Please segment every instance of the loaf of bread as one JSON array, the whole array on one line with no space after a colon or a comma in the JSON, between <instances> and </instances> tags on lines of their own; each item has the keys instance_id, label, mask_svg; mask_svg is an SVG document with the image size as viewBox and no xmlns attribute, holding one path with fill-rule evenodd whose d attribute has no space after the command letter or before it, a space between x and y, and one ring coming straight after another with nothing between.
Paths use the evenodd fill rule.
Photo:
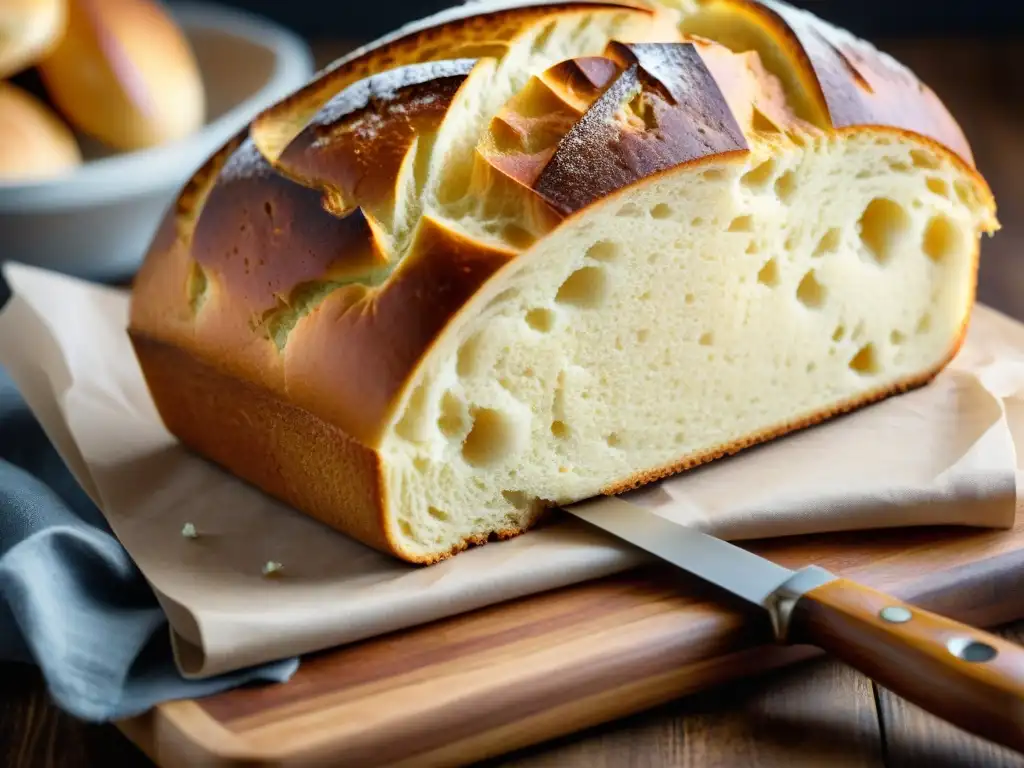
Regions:
<instances>
[{"instance_id":1,"label":"loaf of bread","mask_svg":"<svg viewBox=\"0 0 1024 768\"><path fill-rule=\"evenodd\" d=\"M54 50L36 65L49 97L74 128L116 150L129 151L160 145L186 137L203 125L206 109L204 85L194 53L183 33L159 0L67 0L67 26Z\"/></svg>"},{"instance_id":2,"label":"loaf of bread","mask_svg":"<svg viewBox=\"0 0 1024 768\"><path fill-rule=\"evenodd\" d=\"M47 105L25 90L13 84L0 81L0 182L23 182L50 179L64 174L78 167L82 161L79 147L71 131Z\"/></svg>"},{"instance_id":3,"label":"loaf of bread","mask_svg":"<svg viewBox=\"0 0 1024 768\"><path fill-rule=\"evenodd\" d=\"M0 5L0 78L7 78L36 63L54 48L65 30L67 15L67 0L1 0Z\"/></svg>"},{"instance_id":4,"label":"loaf of bread","mask_svg":"<svg viewBox=\"0 0 1024 768\"><path fill-rule=\"evenodd\" d=\"M994 201L958 125L934 93L894 59L816 17L774 0L608 0L521 2L467 4L413 24L332 64L298 92L267 110L197 172L165 219L134 285L129 333L155 402L169 430L198 454L351 537L413 563L433 563L475 544L528 531L551 507L634 488L926 383L950 361L962 342L972 305L981 236L998 230Z\"/></svg>"}]
</instances>

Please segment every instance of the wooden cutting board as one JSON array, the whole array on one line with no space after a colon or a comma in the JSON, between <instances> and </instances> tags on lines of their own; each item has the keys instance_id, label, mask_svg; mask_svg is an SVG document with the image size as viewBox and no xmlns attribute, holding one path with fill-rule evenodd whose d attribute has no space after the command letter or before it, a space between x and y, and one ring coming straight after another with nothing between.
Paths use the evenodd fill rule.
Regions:
<instances>
[{"instance_id":1,"label":"wooden cutting board","mask_svg":"<svg viewBox=\"0 0 1024 768\"><path fill-rule=\"evenodd\" d=\"M360 766L462 765L611 720L714 685L781 667L817 655L816 649L773 647L766 617L687 575L663 567L652 567L508 603L307 658L288 684L244 688L200 700L169 703L120 726L160 766ZM927 529L792 538L745 545L787 567L817 564L949 616L986 628L1024 618L1024 515L1019 512L1017 526L1009 532Z\"/></svg>"}]
</instances>

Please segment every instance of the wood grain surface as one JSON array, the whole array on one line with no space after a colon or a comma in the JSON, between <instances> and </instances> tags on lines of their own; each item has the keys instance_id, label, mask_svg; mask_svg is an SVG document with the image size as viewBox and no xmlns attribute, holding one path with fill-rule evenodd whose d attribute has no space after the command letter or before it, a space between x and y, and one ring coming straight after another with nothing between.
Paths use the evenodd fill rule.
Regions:
<instances>
[{"instance_id":1,"label":"wood grain surface","mask_svg":"<svg viewBox=\"0 0 1024 768\"><path fill-rule=\"evenodd\" d=\"M496 606L311 657L288 684L235 690L198 701L169 703L122 727L161 765L352 765L361 766L464 765L629 715L690 693L765 672L818 654L814 647L774 645L767 613L747 606L679 571L656 566ZM753 543L745 546L789 568L817 565L928 609L941 603L945 616L986 627L1024 618L1024 514L1014 530L924 529L799 537Z\"/></svg>"},{"instance_id":2,"label":"wood grain surface","mask_svg":"<svg viewBox=\"0 0 1024 768\"><path fill-rule=\"evenodd\" d=\"M898 766L902 768L1024 768L1024 757L966 735L917 709L844 666L829 660L811 660L786 670L725 685L697 695L678 698L648 711L478 764L483 768L529 768L544 766L571 768L693 766L808 768L823 766ZM1024 71L1018 63L1024 40L939 40L883 42L882 46L915 69L935 89L957 115L973 145L979 166L994 188L1004 229L984 245L978 297L983 301L1021 320L1024 315L1024 202L1024 100ZM36 669L4 663L0 667L0 766L15 768L84 768L88 766L149 766L153 764L114 727L84 725L57 711L49 702ZM970 593L979 599L957 618L977 622L985 613L993 590L980 579ZM957 594L931 594L929 607L942 612L963 603ZM331 41L317 46L319 63L328 61L348 46ZM1003 628L1000 635L1024 644L1024 621Z\"/></svg>"}]
</instances>

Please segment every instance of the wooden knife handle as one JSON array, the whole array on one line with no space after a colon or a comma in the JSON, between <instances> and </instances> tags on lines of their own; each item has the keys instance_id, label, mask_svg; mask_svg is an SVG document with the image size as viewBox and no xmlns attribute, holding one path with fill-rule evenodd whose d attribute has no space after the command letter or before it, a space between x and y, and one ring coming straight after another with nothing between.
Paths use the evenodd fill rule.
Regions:
<instances>
[{"instance_id":1,"label":"wooden knife handle","mask_svg":"<svg viewBox=\"0 0 1024 768\"><path fill-rule=\"evenodd\" d=\"M1024 647L894 599L885 594L841 577L805 593L792 607L786 639L789 644L813 644L855 668L898 695L955 726L1024 754Z\"/></svg>"}]
</instances>

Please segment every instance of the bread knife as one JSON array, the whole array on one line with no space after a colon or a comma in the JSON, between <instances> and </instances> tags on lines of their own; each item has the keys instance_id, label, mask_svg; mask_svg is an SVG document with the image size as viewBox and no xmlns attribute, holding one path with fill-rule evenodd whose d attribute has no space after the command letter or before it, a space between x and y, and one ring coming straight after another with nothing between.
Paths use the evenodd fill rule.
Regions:
<instances>
[{"instance_id":1,"label":"bread knife","mask_svg":"<svg viewBox=\"0 0 1024 768\"><path fill-rule=\"evenodd\" d=\"M815 646L853 667L887 689L957 727L1024 754L1024 647L917 607L816 566L793 571L728 542L681 525L615 497L603 497L563 507L569 514L767 611L778 644Z\"/></svg>"}]
</instances>

